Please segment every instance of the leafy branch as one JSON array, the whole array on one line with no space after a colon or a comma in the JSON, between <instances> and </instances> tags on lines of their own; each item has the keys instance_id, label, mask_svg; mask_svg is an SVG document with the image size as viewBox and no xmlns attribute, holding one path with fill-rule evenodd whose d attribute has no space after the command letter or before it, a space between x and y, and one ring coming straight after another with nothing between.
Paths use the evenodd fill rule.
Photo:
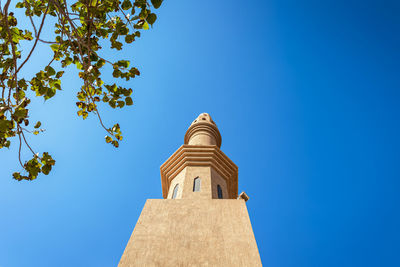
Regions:
<instances>
[{"instance_id":1,"label":"leafy branch","mask_svg":"<svg viewBox=\"0 0 400 267\"><path fill-rule=\"evenodd\" d=\"M99 109L100 103L105 103L115 109L133 105L132 94L132 89L123 87L112 81L104 81L101 76L104 71L104 66L108 65L112 67L112 76L117 79L123 79L127 81L141 74L136 67L130 67L130 61L123 59L114 62L105 58L102 54L103 50L102 45L108 43L111 49L121 50L124 44L130 44L140 37L140 30L146 30L155 23L157 16L151 11L151 7L159 8L163 0L150 0L151 4L146 0L79 0L69 4L66 0L24 0L17 3L16 8L23 9L30 22L31 29L22 28L13 12L9 11L11 0L7 0L3 7L0 0L0 86L1 90L0 107L0 149L9 148L13 137L18 137L18 160L25 173L15 172L12 177L17 180L35 180L40 173L48 175L54 165L55 161L48 152L36 153L29 143L26 135L36 135L44 131L39 120L34 124L33 129L29 127L30 98L33 94L37 97L43 97L45 101L55 96L57 91L62 89L61 79L65 69L74 64L79 70L78 75L82 81L82 85L77 93L77 115L85 119L92 113L96 114L100 124L107 133L105 141L117 148L123 137L119 124L115 124L111 127L106 127L101 117ZM36 50L38 42L48 45L53 52L53 56L46 66L30 78L20 76L20 72ZM42 35L44 26L52 23L54 29L53 40L43 40ZM21 42L34 42L25 59L22 60L22 49ZM26 161L22 160L22 148L27 148L32 154L32 158ZM35 23L35 16L41 21L38 27ZM60 63L59 69L53 66L56 61ZM49 21L49 17L54 18Z\"/></svg>"}]
</instances>

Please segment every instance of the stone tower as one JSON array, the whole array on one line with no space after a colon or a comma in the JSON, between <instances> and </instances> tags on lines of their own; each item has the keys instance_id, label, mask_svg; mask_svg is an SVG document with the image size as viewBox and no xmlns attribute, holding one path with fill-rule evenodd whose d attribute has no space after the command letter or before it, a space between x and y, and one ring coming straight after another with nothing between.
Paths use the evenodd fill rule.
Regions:
<instances>
[{"instance_id":1,"label":"stone tower","mask_svg":"<svg viewBox=\"0 0 400 267\"><path fill-rule=\"evenodd\" d=\"M139 266L261 266L261 262L245 203L248 199L247 195L243 193L238 196L238 167L220 150L221 142L221 135L215 123L207 113L202 113L192 123L186 132L183 145L160 167L163 199L151 199L147 200L129 241L119 263L118 267Z\"/></svg>"}]
</instances>

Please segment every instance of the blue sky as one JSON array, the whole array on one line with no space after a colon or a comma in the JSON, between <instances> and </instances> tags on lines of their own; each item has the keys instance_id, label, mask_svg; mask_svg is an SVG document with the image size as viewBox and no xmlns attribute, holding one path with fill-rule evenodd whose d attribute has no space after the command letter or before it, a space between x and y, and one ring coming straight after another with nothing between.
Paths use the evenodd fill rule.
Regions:
<instances>
[{"instance_id":1,"label":"blue sky","mask_svg":"<svg viewBox=\"0 0 400 267\"><path fill-rule=\"evenodd\" d=\"M251 198L247 204L263 265L280 267L301 266L400 266L399 196L400 180L399 72L400 52L400 3L396 1L222 1L165 1L159 10L156 24L122 54L107 54L116 58L129 57L143 75L126 84L133 88L134 106L115 112L104 106L103 117L108 126L119 121L124 135L120 148L115 149L104 142L105 134L93 115L84 121L76 116L75 95L81 84L74 70L64 76L64 88L55 98L45 102L38 100L33 103L31 121L40 119L46 132L40 136L30 138L35 149L50 152L57 162L53 172L32 182L18 182L11 179L11 173L19 168L15 146L0 153L0 267L62 266L108 267L117 265L146 199L162 197L159 167L182 143L186 129L199 113L209 112L222 133L222 150L239 166L239 191L245 191ZM40 46L38 52L27 67L26 75L36 72L50 52Z\"/></svg>"}]
</instances>

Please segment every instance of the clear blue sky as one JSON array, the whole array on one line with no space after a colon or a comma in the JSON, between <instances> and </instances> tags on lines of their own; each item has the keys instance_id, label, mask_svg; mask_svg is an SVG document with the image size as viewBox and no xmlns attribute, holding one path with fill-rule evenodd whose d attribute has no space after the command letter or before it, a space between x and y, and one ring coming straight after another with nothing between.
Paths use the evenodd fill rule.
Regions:
<instances>
[{"instance_id":1,"label":"clear blue sky","mask_svg":"<svg viewBox=\"0 0 400 267\"><path fill-rule=\"evenodd\" d=\"M263 264L270 267L400 266L400 217L399 213L400 199L400 66L400 1L168 1L158 10L158 19L153 29L145 33L141 39L116 57L130 57L143 75L128 83L134 90L134 106L117 112L102 112L108 126L118 121L125 137L118 150L104 143L105 134L93 116L84 122L76 116L75 95L80 83L74 70L64 78L64 90L45 103L41 100L34 104L30 120L40 119L47 131L39 137L31 138L33 148L51 152L57 161L54 172L33 182L18 182L11 179L11 173L18 169L16 146L0 152L0 267L32 267L63 266L107 267L116 266L147 198L162 198L159 167L183 142L184 132L198 113L209 112L222 133L222 149L239 167L239 191L245 190L251 198L247 205ZM25 73L35 72L49 53L41 47Z\"/></svg>"}]
</instances>

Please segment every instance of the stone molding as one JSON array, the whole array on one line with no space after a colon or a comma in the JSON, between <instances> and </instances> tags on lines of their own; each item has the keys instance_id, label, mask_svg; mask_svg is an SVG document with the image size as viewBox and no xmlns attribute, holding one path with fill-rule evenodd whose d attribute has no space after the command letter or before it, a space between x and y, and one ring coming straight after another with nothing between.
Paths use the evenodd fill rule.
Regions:
<instances>
[{"instance_id":1,"label":"stone molding","mask_svg":"<svg viewBox=\"0 0 400 267\"><path fill-rule=\"evenodd\" d=\"M238 192L238 167L220 150L218 146L202 146L182 145L177 151L173 153L169 159L160 167L163 197L167 198L170 185L172 180L187 166L208 166L213 167L226 182L228 191L229 198L233 199L237 198Z\"/></svg>"},{"instance_id":2,"label":"stone molding","mask_svg":"<svg viewBox=\"0 0 400 267\"><path fill-rule=\"evenodd\" d=\"M220 148L221 147L222 139L219 131L216 125L209 122L203 121L205 122L198 122L194 123L190 126L186 132L184 139L184 144L188 144L191 137L201 132L205 132L212 135L215 139L218 147Z\"/></svg>"}]
</instances>

